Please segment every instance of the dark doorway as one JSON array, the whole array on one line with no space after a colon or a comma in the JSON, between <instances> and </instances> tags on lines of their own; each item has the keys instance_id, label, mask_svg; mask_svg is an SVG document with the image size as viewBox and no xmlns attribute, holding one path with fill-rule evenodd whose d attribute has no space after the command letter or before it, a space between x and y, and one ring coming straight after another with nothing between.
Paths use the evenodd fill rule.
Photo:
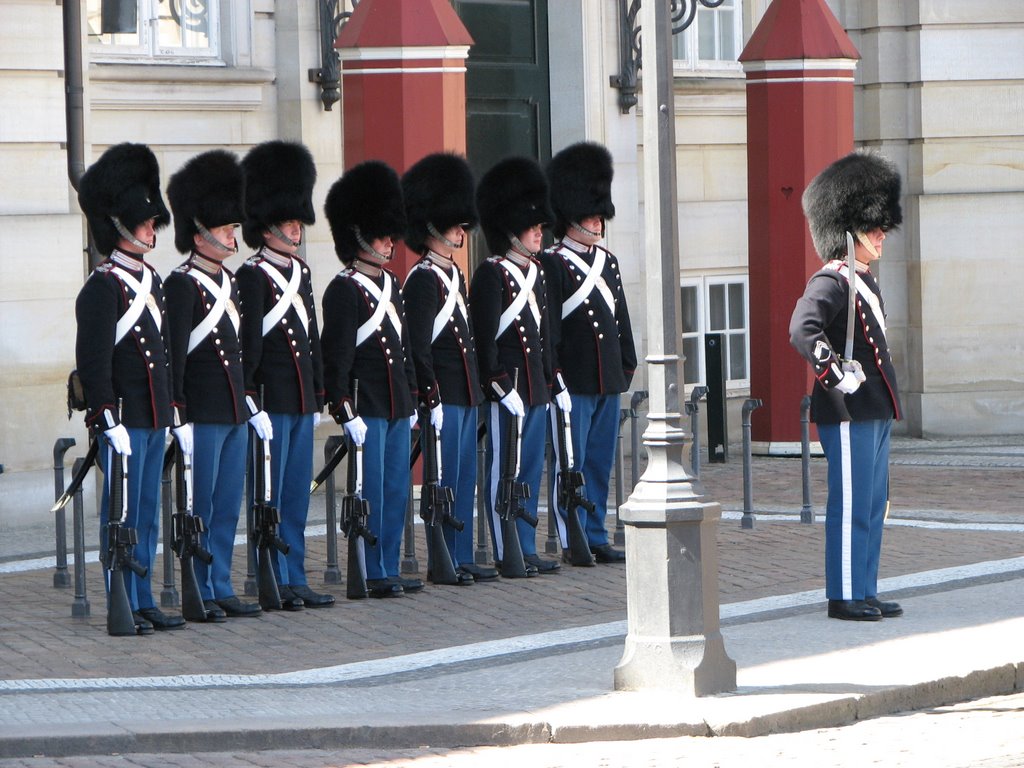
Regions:
<instances>
[{"instance_id":1,"label":"dark doorway","mask_svg":"<svg viewBox=\"0 0 1024 768\"><path fill-rule=\"evenodd\" d=\"M546 163L551 153L547 9L549 0L456 0L453 5L475 41L470 51L467 66L467 158L477 178L499 160L510 155L525 155ZM480 247L471 248L471 263L479 260ZM474 238L478 243L482 247L482 238Z\"/></svg>"}]
</instances>

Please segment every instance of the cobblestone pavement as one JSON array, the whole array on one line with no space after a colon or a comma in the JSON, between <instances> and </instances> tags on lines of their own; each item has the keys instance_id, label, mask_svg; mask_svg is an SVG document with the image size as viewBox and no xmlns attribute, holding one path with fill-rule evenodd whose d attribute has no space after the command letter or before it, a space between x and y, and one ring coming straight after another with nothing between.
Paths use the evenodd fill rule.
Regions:
<instances>
[{"instance_id":1,"label":"cobblestone pavement","mask_svg":"<svg viewBox=\"0 0 1024 768\"><path fill-rule=\"evenodd\" d=\"M52 588L52 569L0 572L0 602L10 609L0 630L0 658L5 679L17 679L192 674L249 674L290 671L369 660L475 642L622 620L625 616L625 567L608 565L586 570L566 566L555 576L461 587L428 587L423 593L397 600L345 601L343 586L321 584L326 555L326 536L310 536L308 556L310 583L340 596L336 607L297 613L276 613L214 625L190 625L185 631L159 634L151 638L111 638L106 635L100 568L95 562L87 566L91 617L71 619L72 590ZM883 547L881 578L1024 555L1024 439L959 443L900 440L894 445L892 479L894 507ZM801 472L799 459L754 457L752 468L756 524L752 530L743 530L732 513L719 524L719 588L723 604L822 588L823 525L797 523L801 505ZM743 508L742 463L734 457L729 463L703 466L700 478L709 497L733 513ZM821 515L824 503L824 459L812 459L814 511ZM926 464L926 458L946 462L984 455L998 460L990 467ZM236 587L244 581L244 555L236 548ZM422 531L417 527L418 568L426 568ZM933 527L909 526L909 520L948 521ZM160 589L159 568L154 580L154 593ZM543 550L544 522L537 543ZM338 542L344 560L344 538Z\"/></svg>"},{"instance_id":2,"label":"cobblestone pavement","mask_svg":"<svg viewBox=\"0 0 1024 768\"><path fill-rule=\"evenodd\" d=\"M848 726L745 739L736 737L690 737L567 744L536 744L507 747L481 747L446 750L425 747L409 750L358 749L344 750L308 750L182 754L145 754L0 760L1 768L206 768L320 768L350 766L373 768L597 768L747 768L752 765L775 767L858 768L881 766L888 768L1009 768L1024 765L1024 692L873 719Z\"/></svg>"}]
</instances>

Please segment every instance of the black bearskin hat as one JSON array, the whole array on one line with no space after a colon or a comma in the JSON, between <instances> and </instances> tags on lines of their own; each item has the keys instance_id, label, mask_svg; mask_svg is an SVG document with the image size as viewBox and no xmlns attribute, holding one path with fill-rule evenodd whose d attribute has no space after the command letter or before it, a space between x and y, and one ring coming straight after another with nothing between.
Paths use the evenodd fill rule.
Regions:
<instances>
[{"instance_id":1,"label":"black bearskin hat","mask_svg":"<svg viewBox=\"0 0 1024 768\"><path fill-rule=\"evenodd\" d=\"M469 229L475 226L478 220L474 197L474 180L467 162L460 156L449 153L435 153L422 158L404 174L401 181L408 226L405 238L406 244L415 252L422 253L426 250L425 241L430 235L427 225L432 225L437 232L441 233L461 223Z\"/></svg>"},{"instance_id":2,"label":"black bearskin hat","mask_svg":"<svg viewBox=\"0 0 1024 768\"><path fill-rule=\"evenodd\" d=\"M81 207L86 216L98 251L105 256L113 251L121 237L110 218L115 216L129 232L133 232L136 227L154 217L157 229L169 225L171 218L160 192L159 166L155 156L148 146L141 144L123 143L111 147L85 172L80 181L78 198Z\"/></svg>"},{"instance_id":3,"label":"black bearskin hat","mask_svg":"<svg viewBox=\"0 0 1024 768\"><path fill-rule=\"evenodd\" d=\"M263 244L262 234L269 226L296 219L308 225L316 221L311 197L316 178L316 169L312 155L303 144L274 140L258 145L250 150L242 161L245 183L245 219L243 223L243 238L250 247L259 249Z\"/></svg>"},{"instance_id":4,"label":"black bearskin hat","mask_svg":"<svg viewBox=\"0 0 1024 768\"><path fill-rule=\"evenodd\" d=\"M569 225L596 214L607 220L614 218L615 210L611 197L611 185L613 177L613 166L611 154L604 146L593 142L580 142L565 148L555 155L547 166L547 176L550 186L552 207L556 216L554 231L557 238L564 236Z\"/></svg>"},{"instance_id":5,"label":"black bearskin hat","mask_svg":"<svg viewBox=\"0 0 1024 768\"><path fill-rule=\"evenodd\" d=\"M509 157L500 161L484 174L478 186L476 196L481 225L491 254L504 254L511 245L509 235L517 236L535 225L554 221L554 215L549 208L548 187L543 171L535 160L525 157Z\"/></svg>"},{"instance_id":6,"label":"black bearskin hat","mask_svg":"<svg viewBox=\"0 0 1024 768\"><path fill-rule=\"evenodd\" d=\"M167 190L168 201L174 214L175 246L180 253L188 253L194 248L194 237L197 232L195 220L207 229L240 222L245 218L242 203L244 182L241 167L235 155L225 150L213 150L194 157L170 178Z\"/></svg>"},{"instance_id":7,"label":"black bearskin hat","mask_svg":"<svg viewBox=\"0 0 1024 768\"><path fill-rule=\"evenodd\" d=\"M830 164L810 182L802 197L803 210L808 221L815 249L824 262L845 258L847 249L846 233L865 233L877 228L890 231L903 223L900 203L901 179L893 162L866 151L856 151Z\"/></svg>"},{"instance_id":8,"label":"black bearskin hat","mask_svg":"<svg viewBox=\"0 0 1024 768\"><path fill-rule=\"evenodd\" d=\"M400 239L407 228L400 181L396 172L386 163L376 160L370 160L359 164L348 170L332 186L326 198L324 209L335 244L335 251L342 262L349 265L360 250L354 227L358 227L361 238L367 243L379 238L390 237Z\"/></svg>"}]
</instances>

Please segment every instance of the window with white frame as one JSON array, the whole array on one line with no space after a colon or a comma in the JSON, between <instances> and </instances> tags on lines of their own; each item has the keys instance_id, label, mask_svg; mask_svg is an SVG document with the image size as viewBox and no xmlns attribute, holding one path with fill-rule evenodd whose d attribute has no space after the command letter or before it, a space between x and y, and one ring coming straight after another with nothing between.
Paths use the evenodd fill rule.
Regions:
<instances>
[{"instance_id":1,"label":"window with white frame","mask_svg":"<svg viewBox=\"0 0 1024 768\"><path fill-rule=\"evenodd\" d=\"M721 4L713 8L708 8L698 2L695 17L689 27L674 36L674 47L675 69L685 72L741 72L737 58L742 49L742 0L723 0Z\"/></svg>"},{"instance_id":2,"label":"window with white frame","mask_svg":"<svg viewBox=\"0 0 1024 768\"><path fill-rule=\"evenodd\" d=\"M684 369L684 381L687 386L705 383L704 336L710 333L723 334L727 387L738 388L749 386L749 350L747 278L743 276L716 276L681 280L682 351L685 356Z\"/></svg>"},{"instance_id":3,"label":"window with white frame","mask_svg":"<svg viewBox=\"0 0 1024 768\"><path fill-rule=\"evenodd\" d=\"M174 63L216 63L219 58L219 0L87 0L87 27L94 60L144 60Z\"/></svg>"}]
</instances>

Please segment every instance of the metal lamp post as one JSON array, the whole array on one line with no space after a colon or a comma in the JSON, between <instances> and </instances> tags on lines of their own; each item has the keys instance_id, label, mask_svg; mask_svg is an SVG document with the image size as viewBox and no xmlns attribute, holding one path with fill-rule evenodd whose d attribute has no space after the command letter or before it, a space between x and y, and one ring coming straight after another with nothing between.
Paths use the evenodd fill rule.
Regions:
<instances>
[{"instance_id":1,"label":"metal lamp post","mask_svg":"<svg viewBox=\"0 0 1024 768\"><path fill-rule=\"evenodd\" d=\"M707 499L684 461L691 440L680 412L683 387L681 345L675 146L670 0L646 0L641 9L643 87L642 91L643 121L645 224L645 260L649 296L662 296L662 303L647 308L649 415L643 441L650 459L646 470L620 514L625 527L627 582L627 632L623 656L613 674L617 690L660 688L697 696L736 689L736 664L727 656L720 630L716 535L721 506Z\"/></svg>"}]
</instances>

